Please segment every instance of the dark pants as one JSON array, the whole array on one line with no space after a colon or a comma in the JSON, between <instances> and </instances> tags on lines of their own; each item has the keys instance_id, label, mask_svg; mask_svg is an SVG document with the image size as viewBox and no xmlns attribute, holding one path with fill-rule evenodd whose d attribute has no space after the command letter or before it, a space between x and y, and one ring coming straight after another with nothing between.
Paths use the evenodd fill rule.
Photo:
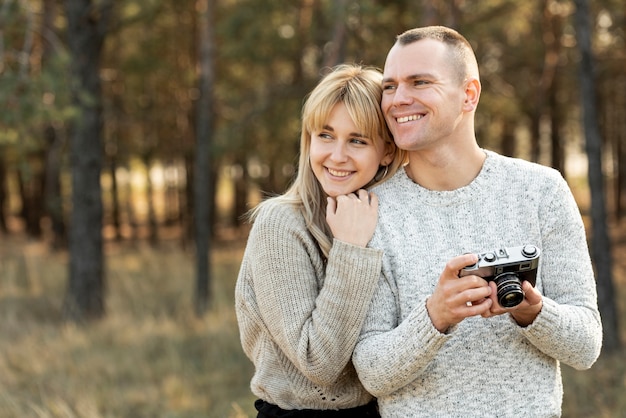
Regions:
<instances>
[{"instance_id":1,"label":"dark pants","mask_svg":"<svg viewBox=\"0 0 626 418\"><path fill-rule=\"evenodd\" d=\"M338 410L313 410L309 409L301 410L285 410L275 405L271 404L260 399L255 402L255 407L258 412L257 418L380 418L375 400L366 405L354 408Z\"/></svg>"}]
</instances>

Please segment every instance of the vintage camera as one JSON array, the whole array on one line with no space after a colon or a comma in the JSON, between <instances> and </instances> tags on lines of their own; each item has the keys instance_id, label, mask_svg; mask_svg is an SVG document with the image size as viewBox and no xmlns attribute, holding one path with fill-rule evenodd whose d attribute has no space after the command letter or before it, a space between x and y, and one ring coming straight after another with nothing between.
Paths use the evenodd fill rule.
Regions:
<instances>
[{"instance_id":1,"label":"vintage camera","mask_svg":"<svg viewBox=\"0 0 626 418\"><path fill-rule=\"evenodd\" d=\"M502 248L492 251L488 251L478 254L478 260L476 264L468 266L461 270L459 276L476 275L481 277L488 281L494 281L497 286L497 300L502 307L509 308L516 306L524 300L524 293L520 284L525 280L535 286L540 253L540 249L533 245L525 245L520 247Z\"/></svg>"}]
</instances>

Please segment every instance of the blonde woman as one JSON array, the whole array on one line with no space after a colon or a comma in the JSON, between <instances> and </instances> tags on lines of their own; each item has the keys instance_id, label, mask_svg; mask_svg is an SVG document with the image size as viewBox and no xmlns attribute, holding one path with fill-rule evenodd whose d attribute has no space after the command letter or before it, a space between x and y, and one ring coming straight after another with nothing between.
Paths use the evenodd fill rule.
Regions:
<instances>
[{"instance_id":1,"label":"blonde woman","mask_svg":"<svg viewBox=\"0 0 626 418\"><path fill-rule=\"evenodd\" d=\"M340 65L326 75L308 96L302 112L302 126L298 174L285 194L261 202L249 215L253 222L236 287L236 308L243 350L256 366L250 389L259 399L255 404L259 418L282 417L379 417L375 401L360 383L351 362L351 356L381 272L382 251L366 247L374 232L378 214L378 198L366 190L393 175L404 161L404 153L396 148L380 109L382 74L376 69L355 65Z\"/></svg>"}]
</instances>

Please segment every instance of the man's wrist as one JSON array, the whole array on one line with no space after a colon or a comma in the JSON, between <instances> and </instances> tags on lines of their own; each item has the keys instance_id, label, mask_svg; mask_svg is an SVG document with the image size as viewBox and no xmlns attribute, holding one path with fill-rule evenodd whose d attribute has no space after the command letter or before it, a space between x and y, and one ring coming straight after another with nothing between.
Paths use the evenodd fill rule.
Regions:
<instances>
[{"instance_id":1,"label":"man's wrist","mask_svg":"<svg viewBox=\"0 0 626 418\"><path fill-rule=\"evenodd\" d=\"M452 324L447 324L443 321L440 321L433 317L430 306L431 301L431 297L427 298L427 299L425 304L427 313L433 326L441 333L446 334Z\"/></svg>"},{"instance_id":2,"label":"man's wrist","mask_svg":"<svg viewBox=\"0 0 626 418\"><path fill-rule=\"evenodd\" d=\"M527 311L523 312L519 312L515 311L511 312L511 315L518 325L522 327L526 327L532 324L537 317L541 311L543 303L541 301L538 305L538 309L534 310L530 312ZM536 308L533 305L532 308Z\"/></svg>"}]
</instances>

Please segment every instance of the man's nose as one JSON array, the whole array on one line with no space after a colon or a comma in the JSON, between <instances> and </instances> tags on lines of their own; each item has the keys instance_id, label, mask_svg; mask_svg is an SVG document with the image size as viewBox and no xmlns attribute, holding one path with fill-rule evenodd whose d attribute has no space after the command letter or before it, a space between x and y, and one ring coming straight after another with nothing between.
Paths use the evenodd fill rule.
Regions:
<instances>
[{"instance_id":1,"label":"man's nose","mask_svg":"<svg viewBox=\"0 0 626 418\"><path fill-rule=\"evenodd\" d=\"M405 84L401 84L397 86L393 95L392 104L397 105L402 105L411 103L412 99L408 86L404 85Z\"/></svg>"}]
</instances>

